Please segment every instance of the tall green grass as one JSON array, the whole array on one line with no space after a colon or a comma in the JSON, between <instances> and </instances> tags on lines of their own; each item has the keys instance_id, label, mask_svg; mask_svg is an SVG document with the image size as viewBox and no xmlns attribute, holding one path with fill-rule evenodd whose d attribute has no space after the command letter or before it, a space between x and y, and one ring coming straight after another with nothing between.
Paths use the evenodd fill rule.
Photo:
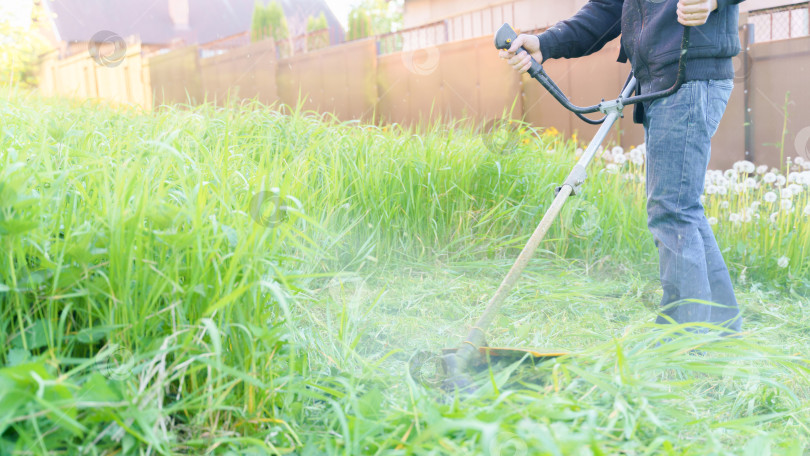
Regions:
<instances>
[{"instance_id":1,"label":"tall green grass","mask_svg":"<svg viewBox=\"0 0 810 456\"><path fill-rule=\"evenodd\" d=\"M507 148L469 128L432 125L414 129L342 123L299 111L284 115L257 104L238 108L164 107L152 113L111 109L93 104L42 100L18 92L0 103L0 363L0 453L160 453L431 454L488 453L502 431L517 436L511 445L563 445L559 451L653 451L689 441L693 419L709 410L709 398L691 413L677 409L702 388L718 388L712 379L689 380L698 370L709 377L723 367L723 358L703 362L687 355L692 346L707 344L747 365L761 362L773 381L758 383L747 409L724 409L733 431L757 429L766 441L786 447L807 426L804 358L744 341L690 340L655 349L655 337L645 327L537 372L555 387L520 386L515 377L500 375L477 398L446 404L438 393L411 381L402 365L420 341L432 347L453 338L412 335L414 346L384 337L370 345L368 322L384 325L413 321L427 303L386 300L387 286L378 286L355 302L342 297L346 277L372 276L397 283L404 265L417 265L429 274L466 264L478 264L468 274L489 276L520 248L575 160L576 143L523 127ZM653 244L646 233L642 182L632 183L598 163L581 198L553 229L539 257L580 271L641 270L657 264ZM801 263L810 235L798 214L771 228L782 235L779 254L796 258L785 269L772 260L750 265L749 258L771 258L773 245L754 243L727 252L732 265L746 268L746 279L806 291L808 265ZM476 298L492 290L470 289L455 294L452 281L435 283L451 300L432 316L456 328L472 317ZM695 444L696 453L735 442L718 436ZM758 395L777 394L775 409L760 409ZM556 298L580 299L582 290L552 293ZM721 245L728 245L735 233L720 230ZM539 316L524 308L527 325ZM566 331L584 324L572 317Z\"/></svg>"}]
</instances>

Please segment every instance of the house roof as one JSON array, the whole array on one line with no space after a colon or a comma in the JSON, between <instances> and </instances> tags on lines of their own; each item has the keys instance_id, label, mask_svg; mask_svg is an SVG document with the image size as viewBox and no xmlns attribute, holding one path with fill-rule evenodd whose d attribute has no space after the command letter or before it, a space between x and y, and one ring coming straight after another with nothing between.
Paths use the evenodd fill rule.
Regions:
<instances>
[{"instance_id":1,"label":"house roof","mask_svg":"<svg viewBox=\"0 0 810 456\"><path fill-rule=\"evenodd\" d=\"M176 27L169 14L169 0L55 0L44 2L55 15L54 22L59 40L67 42L88 42L98 31L107 30L123 37L138 36L143 44L166 44L179 39L188 44L201 44L219 40L250 30L254 0L189 0L189 24L187 28ZM344 42L344 31L324 0L280 0L292 35L305 33L308 16L324 13L331 28L332 43Z\"/></svg>"}]
</instances>

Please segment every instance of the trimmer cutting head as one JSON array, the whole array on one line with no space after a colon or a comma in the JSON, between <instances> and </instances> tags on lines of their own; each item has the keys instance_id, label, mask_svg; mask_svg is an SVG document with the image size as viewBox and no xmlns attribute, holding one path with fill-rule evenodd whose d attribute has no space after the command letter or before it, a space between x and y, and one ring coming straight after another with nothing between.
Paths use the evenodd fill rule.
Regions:
<instances>
[{"instance_id":1,"label":"trimmer cutting head","mask_svg":"<svg viewBox=\"0 0 810 456\"><path fill-rule=\"evenodd\" d=\"M478 348L478 353L465 363L457 353L460 348L447 348L442 350L442 366L445 379L442 386L447 390L455 390L463 392L471 392L473 388L472 374L488 370L500 363L513 363L523 360L531 365L535 365L547 360L565 355L565 352L556 350L540 350L520 348L490 347L483 346Z\"/></svg>"}]
</instances>

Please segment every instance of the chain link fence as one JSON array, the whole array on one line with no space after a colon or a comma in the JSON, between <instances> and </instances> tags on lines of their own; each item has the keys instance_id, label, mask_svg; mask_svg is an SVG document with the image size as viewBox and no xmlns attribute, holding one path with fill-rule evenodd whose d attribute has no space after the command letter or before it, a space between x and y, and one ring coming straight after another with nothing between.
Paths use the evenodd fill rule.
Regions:
<instances>
[{"instance_id":1,"label":"chain link fence","mask_svg":"<svg viewBox=\"0 0 810 456\"><path fill-rule=\"evenodd\" d=\"M761 42L781 40L806 36L810 35L810 27L808 19L810 8L810 1L793 5L754 11L749 12L748 23L754 25L754 42Z\"/></svg>"}]
</instances>

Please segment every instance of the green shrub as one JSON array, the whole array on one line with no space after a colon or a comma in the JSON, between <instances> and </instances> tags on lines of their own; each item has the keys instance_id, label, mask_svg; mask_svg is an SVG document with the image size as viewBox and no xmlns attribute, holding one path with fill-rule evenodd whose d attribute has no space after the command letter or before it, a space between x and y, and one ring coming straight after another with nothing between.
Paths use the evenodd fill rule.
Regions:
<instances>
[{"instance_id":1,"label":"green shrub","mask_svg":"<svg viewBox=\"0 0 810 456\"><path fill-rule=\"evenodd\" d=\"M251 37L253 41L258 41L270 37L274 40L278 41L289 38L289 34L287 22L281 5L276 1L271 1L265 6L258 0L254 6L251 29Z\"/></svg>"}]
</instances>

